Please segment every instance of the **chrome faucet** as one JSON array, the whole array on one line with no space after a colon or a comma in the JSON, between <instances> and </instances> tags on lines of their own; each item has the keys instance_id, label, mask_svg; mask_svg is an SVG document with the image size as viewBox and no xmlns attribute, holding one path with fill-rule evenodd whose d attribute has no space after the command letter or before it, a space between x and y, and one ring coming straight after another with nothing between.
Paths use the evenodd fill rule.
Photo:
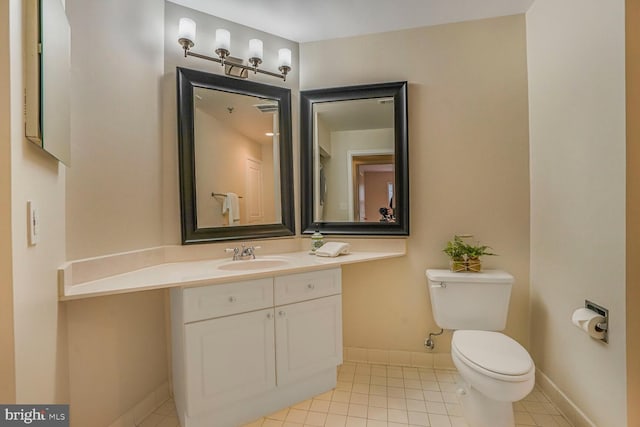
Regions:
<instances>
[{"instance_id":1,"label":"chrome faucet","mask_svg":"<svg viewBox=\"0 0 640 427\"><path fill-rule=\"evenodd\" d=\"M240 249L239 247L232 248L228 248L224 250L229 253L233 251L233 256L232 260L234 261L238 260L251 259L255 259L255 250L262 248L259 246L246 246L243 242Z\"/></svg>"}]
</instances>

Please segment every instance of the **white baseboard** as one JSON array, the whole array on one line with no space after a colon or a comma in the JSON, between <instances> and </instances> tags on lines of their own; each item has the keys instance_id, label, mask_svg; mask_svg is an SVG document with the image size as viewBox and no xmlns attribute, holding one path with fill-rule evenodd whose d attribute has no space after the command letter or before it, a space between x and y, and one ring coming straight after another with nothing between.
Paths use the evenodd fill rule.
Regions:
<instances>
[{"instance_id":1,"label":"white baseboard","mask_svg":"<svg viewBox=\"0 0 640 427\"><path fill-rule=\"evenodd\" d=\"M401 366L441 369L455 369L450 353L413 352L407 351L385 350L350 347L344 347L343 361L375 364Z\"/></svg>"},{"instance_id":2,"label":"white baseboard","mask_svg":"<svg viewBox=\"0 0 640 427\"><path fill-rule=\"evenodd\" d=\"M111 427L135 427L141 424L141 422L155 410L161 406L170 397L168 381L164 383L150 393L143 399L108 426Z\"/></svg>"},{"instance_id":3,"label":"white baseboard","mask_svg":"<svg viewBox=\"0 0 640 427\"><path fill-rule=\"evenodd\" d=\"M573 426L578 427L597 427L564 393L541 371L536 368L536 383L549 398L558 409Z\"/></svg>"}]
</instances>

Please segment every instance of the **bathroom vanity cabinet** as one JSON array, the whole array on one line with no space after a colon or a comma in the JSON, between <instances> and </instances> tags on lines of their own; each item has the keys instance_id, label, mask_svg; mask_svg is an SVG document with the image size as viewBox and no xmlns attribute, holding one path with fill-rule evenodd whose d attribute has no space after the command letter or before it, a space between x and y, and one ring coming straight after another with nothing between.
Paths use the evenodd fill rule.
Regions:
<instances>
[{"instance_id":1,"label":"bathroom vanity cabinet","mask_svg":"<svg viewBox=\"0 0 640 427\"><path fill-rule=\"evenodd\" d=\"M173 288L171 294L174 397L181 425L185 427L238 426L336 387L336 366L342 364L341 269L330 269L215 285L187 288Z\"/></svg>"}]
</instances>

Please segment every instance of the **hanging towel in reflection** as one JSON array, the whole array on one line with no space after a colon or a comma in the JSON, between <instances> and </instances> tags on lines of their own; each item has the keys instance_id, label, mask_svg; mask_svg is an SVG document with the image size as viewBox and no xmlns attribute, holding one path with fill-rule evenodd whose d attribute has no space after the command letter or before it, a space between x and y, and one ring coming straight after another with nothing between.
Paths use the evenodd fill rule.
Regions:
<instances>
[{"instance_id":1,"label":"hanging towel in reflection","mask_svg":"<svg viewBox=\"0 0 640 427\"><path fill-rule=\"evenodd\" d=\"M234 223L239 222L240 218L239 198L237 194L232 192L228 192L225 197L224 202L222 206L222 214L228 213L228 221L229 225L233 225Z\"/></svg>"}]
</instances>

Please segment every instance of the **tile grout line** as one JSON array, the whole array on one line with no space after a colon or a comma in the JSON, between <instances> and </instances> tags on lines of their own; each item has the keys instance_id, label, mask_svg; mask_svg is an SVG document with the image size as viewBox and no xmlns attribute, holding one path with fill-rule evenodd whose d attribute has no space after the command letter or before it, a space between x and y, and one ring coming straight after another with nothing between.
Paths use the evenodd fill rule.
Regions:
<instances>
[{"instance_id":1,"label":"tile grout line","mask_svg":"<svg viewBox=\"0 0 640 427\"><path fill-rule=\"evenodd\" d=\"M468 427L462 415L462 408L456 393L458 377L456 370L413 367L357 362L346 362L337 369L337 387L332 390L260 418L242 427L435 427ZM530 395L514 404L516 427L538 426L551 427L572 427L537 385ZM156 424L142 422L139 427L178 427L178 423L172 425L173 420L177 420L172 399L166 403L172 411L168 413L164 404L159 410L166 411L164 415L153 412L163 419Z\"/></svg>"}]
</instances>

